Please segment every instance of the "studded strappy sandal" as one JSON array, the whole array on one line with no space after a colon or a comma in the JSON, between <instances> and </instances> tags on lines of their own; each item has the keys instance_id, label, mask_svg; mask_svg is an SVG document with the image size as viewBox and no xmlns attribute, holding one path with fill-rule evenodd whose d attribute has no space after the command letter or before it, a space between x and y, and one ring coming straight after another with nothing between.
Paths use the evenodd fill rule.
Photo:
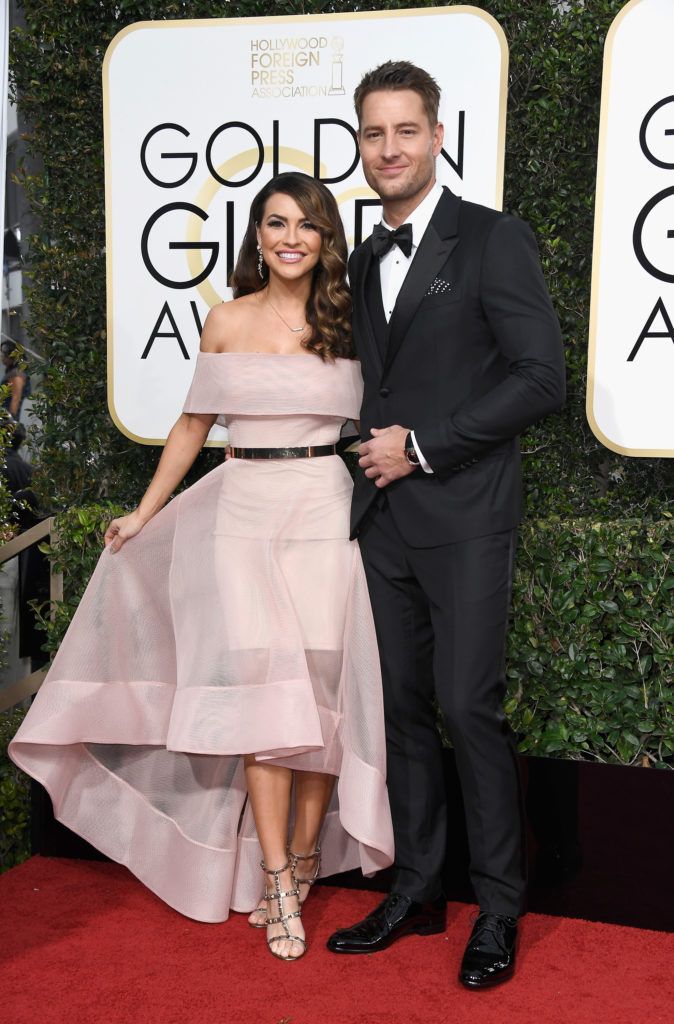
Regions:
<instances>
[{"instance_id":1,"label":"studded strappy sandal","mask_svg":"<svg viewBox=\"0 0 674 1024\"><path fill-rule=\"evenodd\" d=\"M313 853L304 855L295 854L289 848L288 852L294 887L299 889L299 885L307 885L309 888L304 896L300 893L300 906L304 903L309 894L310 888L316 881L320 872L321 860L321 848L319 843ZM258 905L251 913L248 919L249 926L259 929L266 928L266 896L263 894ZM298 861L306 861L316 859L314 872L310 878L297 878L297 869ZM255 914L257 919L251 920Z\"/></svg>"},{"instance_id":2,"label":"studded strappy sandal","mask_svg":"<svg viewBox=\"0 0 674 1024\"><path fill-rule=\"evenodd\" d=\"M267 903L267 915L265 925L281 924L283 928L283 934L267 937L267 943L271 953L278 958L287 961L297 960L303 956L308 945L305 938L292 934L287 923L294 918L301 918L301 906L299 900L299 891L296 887L285 891L281 889L280 875L291 867L289 859L280 869L268 869L262 861L261 866L264 873L273 879L273 891L265 891L265 899ZM297 956L283 955L274 949L274 944L285 941L294 942L301 945L301 951ZM298 909L289 913L285 913L285 898L298 897ZM271 916L273 903L276 903L278 912L276 916Z\"/></svg>"}]
</instances>

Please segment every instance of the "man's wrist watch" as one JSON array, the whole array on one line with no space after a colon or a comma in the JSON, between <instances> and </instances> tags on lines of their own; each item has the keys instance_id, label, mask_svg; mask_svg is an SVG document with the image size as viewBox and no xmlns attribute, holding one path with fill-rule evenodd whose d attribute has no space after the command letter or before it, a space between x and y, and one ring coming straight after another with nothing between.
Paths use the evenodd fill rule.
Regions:
<instances>
[{"instance_id":1,"label":"man's wrist watch","mask_svg":"<svg viewBox=\"0 0 674 1024\"><path fill-rule=\"evenodd\" d=\"M412 439L412 434L410 431L406 436L404 448L404 454L407 461L412 467L418 467L420 464L420 460Z\"/></svg>"}]
</instances>

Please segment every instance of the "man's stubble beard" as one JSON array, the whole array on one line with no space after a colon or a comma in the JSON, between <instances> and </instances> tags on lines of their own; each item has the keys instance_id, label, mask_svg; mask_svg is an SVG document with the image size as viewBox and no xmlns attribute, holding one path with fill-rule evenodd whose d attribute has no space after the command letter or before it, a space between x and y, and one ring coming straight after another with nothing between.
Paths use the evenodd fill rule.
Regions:
<instances>
[{"instance_id":1,"label":"man's stubble beard","mask_svg":"<svg viewBox=\"0 0 674 1024\"><path fill-rule=\"evenodd\" d=\"M425 190L435 177L435 161L433 161L428 174L423 177L419 176L411 181L399 183L393 182L378 182L375 176L371 181L365 174L367 182L383 201L409 201ZM387 188L390 184L391 188Z\"/></svg>"}]
</instances>

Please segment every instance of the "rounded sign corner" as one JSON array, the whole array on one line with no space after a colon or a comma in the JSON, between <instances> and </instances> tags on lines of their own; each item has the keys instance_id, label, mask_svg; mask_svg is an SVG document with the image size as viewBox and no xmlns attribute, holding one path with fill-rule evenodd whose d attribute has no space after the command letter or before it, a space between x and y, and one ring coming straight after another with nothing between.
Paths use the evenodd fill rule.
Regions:
<instances>
[{"instance_id":1,"label":"rounded sign corner","mask_svg":"<svg viewBox=\"0 0 674 1024\"><path fill-rule=\"evenodd\" d=\"M132 23L119 30L110 41L105 52L102 66L103 76L106 80L109 70L109 64L116 50L126 37L141 30L151 28L157 25L157 22L149 21L146 20Z\"/></svg>"}]
</instances>

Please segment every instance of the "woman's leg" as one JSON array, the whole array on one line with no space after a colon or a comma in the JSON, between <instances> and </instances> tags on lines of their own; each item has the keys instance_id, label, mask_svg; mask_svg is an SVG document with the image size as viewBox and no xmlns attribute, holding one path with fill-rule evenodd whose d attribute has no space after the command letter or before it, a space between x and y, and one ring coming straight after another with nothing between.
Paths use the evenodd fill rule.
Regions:
<instances>
[{"instance_id":1,"label":"woman's leg","mask_svg":"<svg viewBox=\"0 0 674 1024\"><path fill-rule=\"evenodd\" d=\"M306 858L317 850L320 833L326 812L329 805L335 781L335 776L323 773L299 771L295 773L295 818L290 850L294 854L300 856L295 870L302 902L307 897L310 887L309 881L303 882L302 879L313 880L319 866L319 860L317 856Z\"/></svg>"},{"instance_id":2,"label":"woman's leg","mask_svg":"<svg viewBox=\"0 0 674 1024\"><path fill-rule=\"evenodd\" d=\"M294 854L303 856L315 853L325 814L329 805L336 778L329 774L297 770L294 774L295 788L295 819L290 849ZM306 899L310 888L309 882L303 882L302 878L313 879L318 867L318 857L298 860L296 870L301 903ZM266 904L263 898L258 907L249 915L248 922L257 927L264 926L266 908Z\"/></svg>"},{"instance_id":3,"label":"woman's leg","mask_svg":"<svg viewBox=\"0 0 674 1024\"><path fill-rule=\"evenodd\" d=\"M247 755L244 761L247 787L265 865L269 869L280 869L288 862L287 843L292 773L289 769L256 761L253 755ZM274 942L271 948L278 956L296 958L304 952L303 944L288 938ZM292 872L289 867L280 874L278 879L281 891L289 892L294 888ZM287 922L290 933L304 940L304 930L300 918L296 917ZM297 896L283 898L284 913L293 913L299 909L299 901ZM267 927L267 939L286 934L283 925L279 923ZM269 917L280 917L280 900L273 900L268 903ZM265 886L268 893L274 892L274 881L269 875L265 875Z\"/></svg>"}]
</instances>

